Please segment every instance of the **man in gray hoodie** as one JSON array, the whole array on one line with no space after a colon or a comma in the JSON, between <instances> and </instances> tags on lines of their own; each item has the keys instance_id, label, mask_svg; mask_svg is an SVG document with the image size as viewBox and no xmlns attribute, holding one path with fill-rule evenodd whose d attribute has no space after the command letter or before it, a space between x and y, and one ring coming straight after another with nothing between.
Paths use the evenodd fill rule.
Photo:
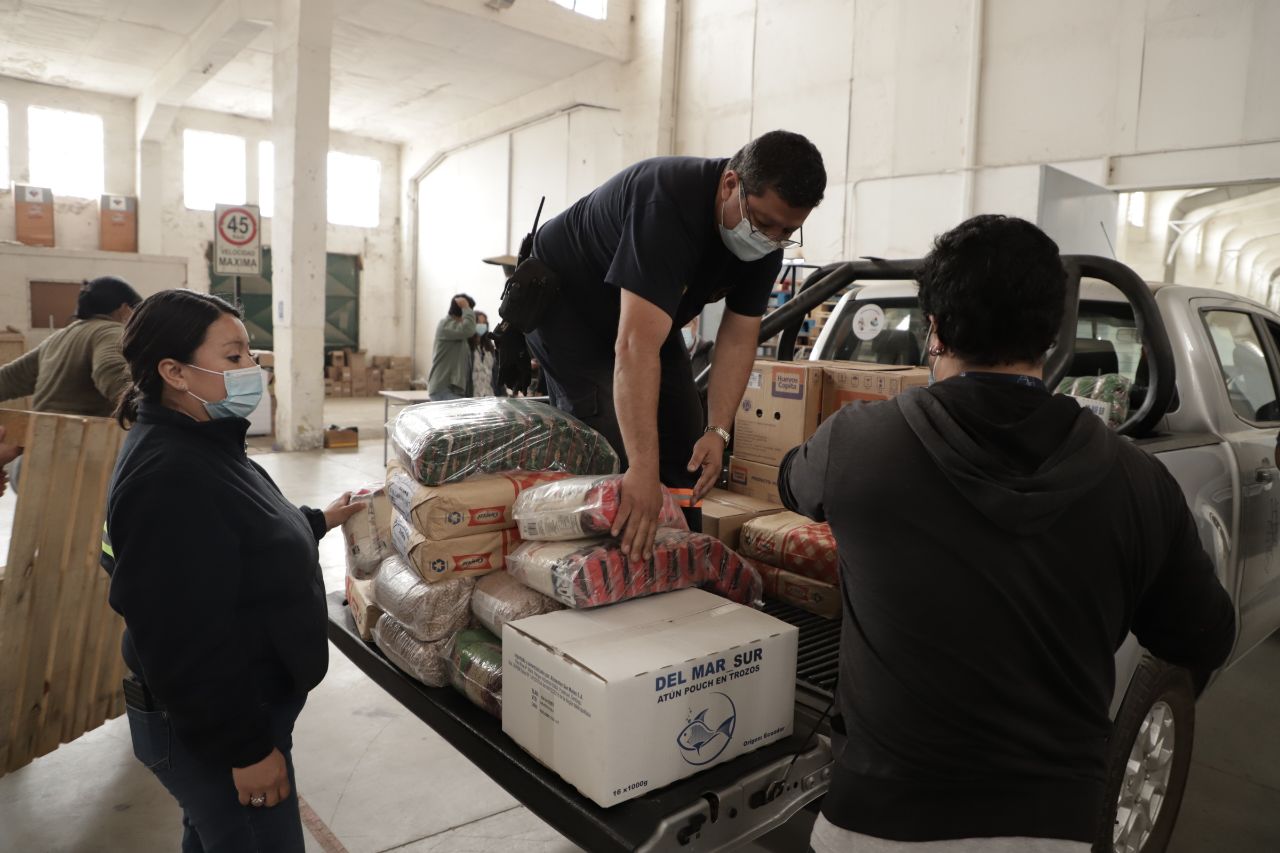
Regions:
<instances>
[{"instance_id":1,"label":"man in gray hoodie","mask_svg":"<svg viewBox=\"0 0 1280 853\"><path fill-rule=\"evenodd\" d=\"M779 489L787 507L832 526L839 550L843 607L833 781L811 841L814 851L908 851L925 841L932 850L1088 853L1102 804L1116 651L1130 630L1152 654L1199 674L1222 664L1234 640L1234 608L1215 575L1179 486L1162 464L1118 435L1069 397L1051 394L1042 380L1043 360L1061 325L1066 275L1054 242L1028 221L980 215L939 237L920 274L920 303L930 328L926 343L935 382L886 402L843 408L783 461Z\"/></svg>"}]
</instances>

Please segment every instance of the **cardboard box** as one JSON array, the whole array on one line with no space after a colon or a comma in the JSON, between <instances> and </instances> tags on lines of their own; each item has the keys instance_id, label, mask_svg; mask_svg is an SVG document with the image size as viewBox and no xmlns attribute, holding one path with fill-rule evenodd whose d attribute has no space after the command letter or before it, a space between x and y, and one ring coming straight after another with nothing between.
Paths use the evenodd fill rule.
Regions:
<instances>
[{"instance_id":1,"label":"cardboard box","mask_svg":"<svg viewBox=\"0 0 1280 853\"><path fill-rule=\"evenodd\" d=\"M346 352L342 350L330 351L330 363L332 367L341 368L346 365Z\"/></svg>"},{"instance_id":2,"label":"cardboard box","mask_svg":"<svg viewBox=\"0 0 1280 853\"><path fill-rule=\"evenodd\" d=\"M324 432L324 448L331 449L354 448L359 446L358 429L353 427L349 428L337 428L331 427Z\"/></svg>"},{"instance_id":3,"label":"cardboard box","mask_svg":"<svg viewBox=\"0 0 1280 853\"><path fill-rule=\"evenodd\" d=\"M51 247L55 245L53 195L51 189L18 184L14 184L15 212L15 228L17 241L26 245Z\"/></svg>"},{"instance_id":4,"label":"cardboard box","mask_svg":"<svg viewBox=\"0 0 1280 853\"><path fill-rule=\"evenodd\" d=\"M137 223L137 199L133 197L110 195L102 195L100 199L100 248L106 251L137 252L138 246Z\"/></svg>"},{"instance_id":5,"label":"cardboard box","mask_svg":"<svg viewBox=\"0 0 1280 853\"><path fill-rule=\"evenodd\" d=\"M421 485L399 462L393 461L387 467L386 488L392 506L427 538L437 540L454 539L487 532L515 529L516 524L512 514L512 507L517 496L524 491L535 486L569 477L562 472L517 472L473 476L457 483L432 487Z\"/></svg>"},{"instance_id":6,"label":"cardboard box","mask_svg":"<svg viewBox=\"0 0 1280 853\"><path fill-rule=\"evenodd\" d=\"M768 465L778 466L788 451L802 443L816 430L821 418L824 370L821 364L808 362L779 362L757 361L749 377L743 400L736 415L733 452L735 456Z\"/></svg>"},{"instance_id":7,"label":"cardboard box","mask_svg":"<svg viewBox=\"0 0 1280 853\"><path fill-rule=\"evenodd\" d=\"M838 586L806 577L754 560L748 560L762 578L764 594L769 597L794 606L828 619L840 619L841 600Z\"/></svg>"},{"instance_id":8,"label":"cardboard box","mask_svg":"<svg viewBox=\"0 0 1280 853\"><path fill-rule=\"evenodd\" d=\"M348 351L346 356L347 362L347 366L351 369L353 376L363 376L368 367L365 351Z\"/></svg>"},{"instance_id":9,"label":"cardboard box","mask_svg":"<svg viewBox=\"0 0 1280 853\"><path fill-rule=\"evenodd\" d=\"M406 369L390 368L383 369L383 390L409 390L411 383L410 372Z\"/></svg>"},{"instance_id":10,"label":"cardboard box","mask_svg":"<svg viewBox=\"0 0 1280 853\"><path fill-rule=\"evenodd\" d=\"M830 585L838 584L839 563L836 543L829 524L815 522L808 518L791 512L785 512L754 518L744 524L740 533L740 551L745 556Z\"/></svg>"},{"instance_id":11,"label":"cardboard box","mask_svg":"<svg viewBox=\"0 0 1280 853\"><path fill-rule=\"evenodd\" d=\"M387 366L393 369L397 370L412 371L412 358L405 356L390 356L387 360Z\"/></svg>"},{"instance_id":12,"label":"cardboard box","mask_svg":"<svg viewBox=\"0 0 1280 853\"><path fill-rule=\"evenodd\" d=\"M781 505L778 489L779 468L734 456L730 459L728 490L737 494L748 496L772 505Z\"/></svg>"},{"instance_id":13,"label":"cardboard box","mask_svg":"<svg viewBox=\"0 0 1280 853\"><path fill-rule=\"evenodd\" d=\"M503 629L504 732L594 802L607 808L789 736L793 726L797 628L770 616L695 588L588 610L566 610L507 623Z\"/></svg>"},{"instance_id":14,"label":"cardboard box","mask_svg":"<svg viewBox=\"0 0 1280 853\"><path fill-rule=\"evenodd\" d=\"M714 488L702 501L702 532L717 538L731 548L737 549L741 527L747 521L760 515L770 514L783 511L783 507L744 495Z\"/></svg>"},{"instance_id":15,"label":"cardboard box","mask_svg":"<svg viewBox=\"0 0 1280 853\"><path fill-rule=\"evenodd\" d=\"M929 373L928 368L848 362L821 362L823 373L823 391L822 416L824 420L843 406L853 402L874 402L889 399L911 388L928 385Z\"/></svg>"},{"instance_id":16,"label":"cardboard box","mask_svg":"<svg viewBox=\"0 0 1280 853\"><path fill-rule=\"evenodd\" d=\"M505 567L505 559L521 542L518 531L511 529L496 530L462 537L440 540L428 539L401 514L393 509L391 536L396 551L415 567L425 581L434 582L448 578L479 576Z\"/></svg>"},{"instance_id":17,"label":"cardboard box","mask_svg":"<svg viewBox=\"0 0 1280 853\"><path fill-rule=\"evenodd\" d=\"M347 600L357 631L361 638L367 642L373 642L373 627L383 612L373 601L372 589L374 580L358 580L348 575L346 579L346 592Z\"/></svg>"},{"instance_id":18,"label":"cardboard box","mask_svg":"<svg viewBox=\"0 0 1280 853\"><path fill-rule=\"evenodd\" d=\"M371 356L371 366L376 369L382 369L390 366L390 359L386 356Z\"/></svg>"}]
</instances>

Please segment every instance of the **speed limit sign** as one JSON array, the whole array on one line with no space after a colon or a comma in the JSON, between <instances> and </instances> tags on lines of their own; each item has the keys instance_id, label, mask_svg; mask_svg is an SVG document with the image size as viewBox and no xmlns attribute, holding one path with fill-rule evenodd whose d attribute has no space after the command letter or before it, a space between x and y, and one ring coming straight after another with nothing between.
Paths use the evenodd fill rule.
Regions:
<instances>
[{"instance_id":1,"label":"speed limit sign","mask_svg":"<svg viewBox=\"0 0 1280 853\"><path fill-rule=\"evenodd\" d=\"M260 227L259 207L255 205L217 205L215 211L214 273L226 275L257 275L261 274Z\"/></svg>"}]
</instances>

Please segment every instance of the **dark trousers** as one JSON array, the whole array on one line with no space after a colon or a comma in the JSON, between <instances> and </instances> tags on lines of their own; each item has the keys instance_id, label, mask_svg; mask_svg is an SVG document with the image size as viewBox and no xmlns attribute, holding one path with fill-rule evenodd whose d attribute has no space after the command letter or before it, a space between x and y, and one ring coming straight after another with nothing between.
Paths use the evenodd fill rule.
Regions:
<instances>
[{"instance_id":1,"label":"dark trousers","mask_svg":"<svg viewBox=\"0 0 1280 853\"><path fill-rule=\"evenodd\" d=\"M606 341L591 332L593 320L580 318L570 311L557 311L547 318L539 329L528 336L529 350L540 363L547 391L554 405L576 417L602 434L617 452L626 470L627 461L614 402L614 356L611 340ZM662 483L672 488L689 488L696 482L698 474L686 470L693 448L705 429L705 415L694 381L689 356L678 329L674 329L660 349L661 371L657 422L659 453L659 472Z\"/></svg>"},{"instance_id":2,"label":"dark trousers","mask_svg":"<svg viewBox=\"0 0 1280 853\"><path fill-rule=\"evenodd\" d=\"M178 802L183 811L182 853L304 853L304 843L291 750L293 726L305 702L303 698L270 707L273 741L286 759L291 790L291 797L272 808L244 806L240 804L230 768L212 766L193 756L174 733L166 713L161 710L148 712L126 707L135 757L151 770Z\"/></svg>"}]
</instances>

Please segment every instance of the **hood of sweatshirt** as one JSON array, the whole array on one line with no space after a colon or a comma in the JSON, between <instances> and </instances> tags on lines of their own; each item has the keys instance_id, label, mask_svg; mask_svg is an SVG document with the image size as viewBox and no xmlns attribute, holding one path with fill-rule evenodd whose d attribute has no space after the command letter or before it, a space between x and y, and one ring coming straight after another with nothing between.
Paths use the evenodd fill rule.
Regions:
<instances>
[{"instance_id":1,"label":"hood of sweatshirt","mask_svg":"<svg viewBox=\"0 0 1280 853\"><path fill-rule=\"evenodd\" d=\"M1096 416L1067 396L1049 394L1045 389L996 379L960 376L926 388L914 389L896 399L909 425L943 473L968 502L998 527L1020 536L1042 533L1067 509L1091 491L1111 472L1120 439Z\"/></svg>"}]
</instances>

